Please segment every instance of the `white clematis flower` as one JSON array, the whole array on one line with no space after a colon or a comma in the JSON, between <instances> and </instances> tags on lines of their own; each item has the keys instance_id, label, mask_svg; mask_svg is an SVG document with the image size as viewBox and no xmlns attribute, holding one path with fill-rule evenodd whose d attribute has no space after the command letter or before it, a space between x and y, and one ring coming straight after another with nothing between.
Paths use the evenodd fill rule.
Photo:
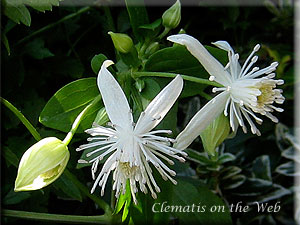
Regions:
<instances>
[{"instance_id":1,"label":"white clematis flower","mask_svg":"<svg viewBox=\"0 0 300 225\"><path fill-rule=\"evenodd\" d=\"M276 85L281 85L285 82L282 80L274 80L276 67L278 66L278 62L274 62L269 66L260 70L258 67L252 67L258 58L255 54L260 48L259 44L255 46L252 52L241 67L238 61L239 55L234 53L234 51L226 41L218 41L212 44L228 52L229 62L225 67L211 55L199 41L191 36L185 34L169 35L168 40L185 46L193 56L195 56L211 76L209 80L218 82L224 86L220 88L213 88L213 92L221 91L222 93L218 95L203 107L192 119L183 132L180 133L176 140L178 144L175 146L179 149L185 149L199 135L201 131L223 111L226 117L229 113L230 125L233 131L236 131L239 125L240 125L246 134L247 130L244 119L249 123L253 134L261 135L259 131L250 117L251 116L257 123L261 124L262 120L253 113L258 113L266 116L274 122L278 122L278 119L271 113L275 111L282 112L282 108L275 107L273 103L283 104L284 100L281 89L276 89Z\"/></svg>"},{"instance_id":2,"label":"white clematis flower","mask_svg":"<svg viewBox=\"0 0 300 225\"><path fill-rule=\"evenodd\" d=\"M138 191L137 182L142 192L147 193L147 188L149 188L153 198L157 197L156 193L161 191L153 176L149 161L153 164L161 175L164 180L169 180L176 185L176 181L171 177L176 175L175 171L171 170L161 159L172 165L174 162L167 157L172 157L184 163L184 158L175 154L188 155L184 152L169 146L175 140L165 137L158 136L158 134L171 134L170 130L164 130L150 131L157 126L167 113L180 95L183 87L183 79L178 75L158 94L141 114L136 124L134 124L132 113L125 95L118 83L107 69L113 62L107 59L103 64L99 73L97 83L102 96L105 107L111 122L109 128L103 127L98 125L85 131L93 137L87 139L92 143L79 146L78 150L82 150L98 146L97 150L87 153L87 157L97 155L88 162L92 164L92 175L94 180L99 162L106 155L111 154L104 164L101 171L95 181L91 191L93 193L98 184L101 188L101 195L103 195L106 182L111 172L113 171L113 190L116 190L117 199L121 191L125 193L127 180L129 180L131 191L135 204L137 204L135 193ZM80 159L79 162L87 162Z\"/></svg>"}]
</instances>

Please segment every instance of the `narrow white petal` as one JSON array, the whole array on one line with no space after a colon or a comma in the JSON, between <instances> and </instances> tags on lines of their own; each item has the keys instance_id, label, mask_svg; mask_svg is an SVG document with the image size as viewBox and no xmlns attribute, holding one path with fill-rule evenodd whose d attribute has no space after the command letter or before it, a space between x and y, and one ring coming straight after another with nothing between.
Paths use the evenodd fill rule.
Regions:
<instances>
[{"instance_id":1,"label":"narrow white petal","mask_svg":"<svg viewBox=\"0 0 300 225\"><path fill-rule=\"evenodd\" d=\"M106 60L102 65L101 69L98 74L97 83L108 115L112 123L117 125L121 127L126 130L131 129L133 120L130 108L127 100L125 95L120 86L111 73L106 68L114 63L110 60Z\"/></svg>"},{"instance_id":2,"label":"narrow white petal","mask_svg":"<svg viewBox=\"0 0 300 225\"><path fill-rule=\"evenodd\" d=\"M185 128L181 133L177 136L176 141L174 148L178 149L183 150L189 146L212 121L222 112L223 112L226 102L227 98L229 98L229 93L227 92L222 92L222 93L218 95L211 100L199 111L198 111Z\"/></svg>"},{"instance_id":3,"label":"narrow white petal","mask_svg":"<svg viewBox=\"0 0 300 225\"><path fill-rule=\"evenodd\" d=\"M213 44L219 48L226 51L230 51L234 52L232 48L228 42L226 41L219 41L211 43Z\"/></svg>"},{"instance_id":4,"label":"narrow white petal","mask_svg":"<svg viewBox=\"0 0 300 225\"><path fill-rule=\"evenodd\" d=\"M225 70L224 66L210 54L202 44L196 39L186 34L179 34L175 35L172 35L167 38L167 40L186 46L188 50L193 56L197 58L210 75L215 77L215 81L225 86L227 86L230 82L230 77L229 73Z\"/></svg>"},{"instance_id":5,"label":"narrow white petal","mask_svg":"<svg viewBox=\"0 0 300 225\"><path fill-rule=\"evenodd\" d=\"M159 124L160 122L164 117L173 105L179 96L182 90L183 86L183 80L180 75L178 75L151 101L151 102L144 111L139 118L135 128L135 132L138 133L144 133L149 131Z\"/></svg>"}]
</instances>

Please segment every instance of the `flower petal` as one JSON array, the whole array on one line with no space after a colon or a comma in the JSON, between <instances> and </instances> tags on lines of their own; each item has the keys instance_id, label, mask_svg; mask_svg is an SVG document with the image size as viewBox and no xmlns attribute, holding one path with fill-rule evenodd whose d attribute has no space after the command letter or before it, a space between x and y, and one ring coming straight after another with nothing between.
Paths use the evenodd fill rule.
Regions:
<instances>
[{"instance_id":1,"label":"flower petal","mask_svg":"<svg viewBox=\"0 0 300 225\"><path fill-rule=\"evenodd\" d=\"M172 35L167 38L167 40L186 46L188 50L193 56L197 58L210 75L215 77L215 81L225 86L227 86L230 82L230 76L221 63L214 58L198 40L186 34L178 34L176 35Z\"/></svg>"},{"instance_id":2,"label":"flower petal","mask_svg":"<svg viewBox=\"0 0 300 225\"><path fill-rule=\"evenodd\" d=\"M154 128L156 126L157 126L167 113L173 105L179 96L182 90L183 86L183 80L179 74L151 101L151 102L147 107L144 112L142 112L139 118L135 128L135 132L138 133L142 133L147 132Z\"/></svg>"},{"instance_id":3,"label":"flower petal","mask_svg":"<svg viewBox=\"0 0 300 225\"><path fill-rule=\"evenodd\" d=\"M110 60L105 60L102 65L98 75L97 82L105 107L107 113L110 119L113 124L117 125L116 129L118 129L118 126L124 129L128 130L132 130L133 117L127 100L125 95L122 89L111 73L106 68L114 63Z\"/></svg>"},{"instance_id":4,"label":"flower petal","mask_svg":"<svg viewBox=\"0 0 300 225\"><path fill-rule=\"evenodd\" d=\"M219 48L223 50L228 51L234 52L232 48L228 42L226 41L219 41L211 43L213 44Z\"/></svg>"},{"instance_id":5,"label":"flower petal","mask_svg":"<svg viewBox=\"0 0 300 225\"><path fill-rule=\"evenodd\" d=\"M174 144L174 148L181 150L183 150L189 146L200 134L213 120L223 112L226 102L227 98L229 98L229 92L225 91L215 97L211 100L202 108L195 115L190 121L183 131L178 135L176 139L176 143Z\"/></svg>"}]
</instances>

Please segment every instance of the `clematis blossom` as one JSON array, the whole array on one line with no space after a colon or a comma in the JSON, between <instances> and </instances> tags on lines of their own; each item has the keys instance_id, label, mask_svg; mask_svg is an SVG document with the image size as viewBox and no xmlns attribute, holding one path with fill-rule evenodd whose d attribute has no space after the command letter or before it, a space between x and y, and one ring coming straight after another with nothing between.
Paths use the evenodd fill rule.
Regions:
<instances>
[{"instance_id":1,"label":"clematis blossom","mask_svg":"<svg viewBox=\"0 0 300 225\"><path fill-rule=\"evenodd\" d=\"M274 111L281 112L284 110L273 105L275 103L282 104L285 99L282 94L282 90L275 87L284 83L284 80L274 80L276 67L278 66L278 62L274 62L269 66L262 69L253 66L258 59L254 54L259 50L260 46L258 43L241 67L239 63L239 54L236 54L227 41L218 41L212 44L228 52L228 56L229 62L225 67L209 53L201 43L196 39L186 34L179 34L177 35L172 35L167 38L170 41L186 46L187 50L200 62L210 75L209 80L214 81L224 86L219 88L213 88L212 92L221 92L203 107L191 120L184 130L180 133L176 139L177 142L176 147L179 149L184 149L189 146L192 142L220 113L224 112L224 116L229 116L230 125L234 133L240 125L244 132L247 132L245 120L249 123L252 133L260 136L260 132L253 121L253 119L260 125L263 120L254 113L266 116L274 122L278 122L278 119L272 114Z\"/></svg>"},{"instance_id":2,"label":"clematis blossom","mask_svg":"<svg viewBox=\"0 0 300 225\"><path fill-rule=\"evenodd\" d=\"M93 193L98 184L101 188L101 195L103 195L106 183L110 174L113 173L113 189L117 198L121 192L126 193L126 181L129 180L133 201L137 204L136 194L139 188L142 192L147 193L149 189L153 198L157 197L157 193L160 189L152 173L151 163L156 168L164 180L169 180L176 185L176 181L171 177L176 175L175 171L171 170L165 163L174 164L170 157L183 162L186 160L181 156L186 156L187 154L170 146L174 140L170 138L159 136L159 134L170 134L171 130L158 130L152 131L161 121L178 98L183 88L183 79L178 75L153 99L147 107L140 115L139 119L134 124L132 113L125 95L117 81L106 68L114 63L107 59L103 64L98 75L97 83L102 96L107 113L111 122L108 127L96 125L92 128L85 131L93 137L87 138L90 143L79 146L78 151L96 147L96 149L86 155L93 158L87 162L92 163L92 176L95 181L91 191ZM110 155L105 162L99 174L95 176L99 163L106 155ZM87 163L83 159L78 162Z\"/></svg>"}]
</instances>

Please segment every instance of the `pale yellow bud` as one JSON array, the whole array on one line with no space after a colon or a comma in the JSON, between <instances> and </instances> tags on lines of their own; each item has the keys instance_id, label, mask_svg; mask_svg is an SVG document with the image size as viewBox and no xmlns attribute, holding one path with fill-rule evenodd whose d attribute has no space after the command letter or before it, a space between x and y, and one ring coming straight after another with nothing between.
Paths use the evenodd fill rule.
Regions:
<instances>
[{"instance_id":1,"label":"pale yellow bud","mask_svg":"<svg viewBox=\"0 0 300 225\"><path fill-rule=\"evenodd\" d=\"M60 140L54 137L48 137L41 140L29 148L23 155L20 161L17 177L15 183L14 191L28 191L40 189L50 184L56 180L63 172L69 160L70 154L66 145Z\"/></svg>"}]
</instances>

